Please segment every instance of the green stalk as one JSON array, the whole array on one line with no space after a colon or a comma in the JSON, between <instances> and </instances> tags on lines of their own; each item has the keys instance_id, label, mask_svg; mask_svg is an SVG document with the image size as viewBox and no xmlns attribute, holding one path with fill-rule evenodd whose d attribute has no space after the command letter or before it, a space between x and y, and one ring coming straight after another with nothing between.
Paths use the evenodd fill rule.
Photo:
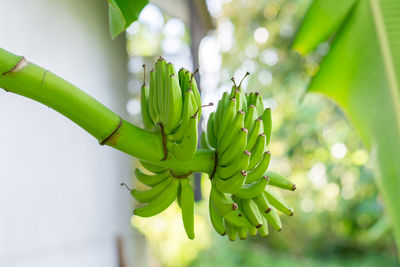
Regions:
<instances>
[{"instance_id":1,"label":"green stalk","mask_svg":"<svg viewBox=\"0 0 400 267\"><path fill-rule=\"evenodd\" d=\"M38 66L27 61L24 57L15 55L1 48L0 49L0 87L7 91L27 97L43 104L55 110L68 118L81 127L98 140L101 145L108 145L126 153L139 159L147 161L178 170L184 171L203 172L211 173L214 166L214 153L210 150L198 150L193 160L183 163L169 157L167 160L162 161L163 155L163 147L161 134L147 131L136 126L123 119L105 106L75 86L54 74Z\"/></svg>"}]
</instances>

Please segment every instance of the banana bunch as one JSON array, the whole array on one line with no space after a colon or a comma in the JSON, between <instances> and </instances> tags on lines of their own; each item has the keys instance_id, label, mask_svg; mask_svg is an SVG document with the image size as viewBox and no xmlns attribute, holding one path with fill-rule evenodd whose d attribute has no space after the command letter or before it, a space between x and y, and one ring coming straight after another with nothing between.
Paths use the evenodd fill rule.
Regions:
<instances>
[{"instance_id":1,"label":"banana bunch","mask_svg":"<svg viewBox=\"0 0 400 267\"><path fill-rule=\"evenodd\" d=\"M149 217L154 216L162 212L166 209L176 200L181 208L182 214L183 225L189 239L194 239L195 235L194 230L194 193L190 181L190 177L179 176L172 172L171 170L162 168L148 163L144 163L145 167L153 170L153 174L146 174L137 168L135 171L135 176L140 182L149 187L149 189L142 191L135 189L131 189L131 194L139 203L146 204L134 210L135 215L143 217Z\"/></svg>"},{"instance_id":2,"label":"banana bunch","mask_svg":"<svg viewBox=\"0 0 400 267\"><path fill-rule=\"evenodd\" d=\"M276 210L292 216L294 211L278 193L271 189L267 185L273 186L288 190L295 191L295 185L286 178L274 172L267 171L271 156L267 148L270 142L272 122L270 108L264 109L260 93L253 93L245 94L241 87L241 82L237 87L235 83L230 93L225 92L218 104L216 112L211 113L207 125L207 132L202 136L201 145L207 148L216 150L217 164L212 177L212 188L209 201L210 216L212 224L217 232L222 235L227 233L230 240L235 240L237 235L244 240L248 235L254 235L258 233L262 236L268 235L268 222L274 229L281 231L282 225Z\"/></svg>"},{"instance_id":3,"label":"banana bunch","mask_svg":"<svg viewBox=\"0 0 400 267\"><path fill-rule=\"evenodd\" d=\"M164 148L164 159L168 158L168 152L171 152L174 157L181 161L187 161L192 159L197 147L198 138L197 127L201 113L201 101L199 91L195 79L193 79L194 74L182 68L177 74L172 63L167 63L161 56L157 61L154 69L150 71L150 77L149 88L144 81L141 91L141 109L142 119L145 129L152 131L161 131L163 136Z\"/></svg>"},{"instance_id":4,"label":"banana bunch","mask_svg":"<svg viewBox=\"0 0 400 267\"><path fill-rule=\"evenodd\" d=\"M201 101L199 92L196 82L193 78L194 74L182 68L177 74L173 65L160 57L157 61L154 69L150 71L150 82L148 87L144 81L141 90L141 107L142 119L145 129L152 131L160 131L163 138L164 160L170 157L170 153L181 162L191 160L197 150L198 136L197 127L201 113ZM194 193L190 181L191 173L182 174L177 171L168 169L149 162L140 161L146 172L136 169L135 176L140 182L149 187L149 189L142 191L135 189L131 190L131 194L139 203L146 204L135 209L133 214L143 217L150 217L158 214L165 210L176 200L181 208L183 223L188 238L194 239Z\"/></svg>"},{"instance_id":5,"label":"banana bunch","mask_svg":"<svg viewBox=\"0 0 400 267\"><path fill-rule=\"evenodd\" d=\"M261 96L258 92L245 94L240 82L238 87L233 79L234 85L230 93L225 92L216 109L210 116L207 125L207 131L202 134L200 142L201 146L215 151L215 167L210 177L212 184L209 200L209 211L212 225L221 236L227 234L230 240L243 239L258 233L262 236L268 236L268 223L279 232L282 228L282 224L278 215L278 211L291 216L294 212L292 207L277 193L270 186L293 191L297 188L293 183L281 175L267 170L272 156L267 149L270 142L272 122L270 109L264 109ZM183 69L176 72L173 65L160 57L150 73L149 88L144 81L141 91L141 100L142 116L144 127L150 131L160 131L163 139L164 160L173 157L179 161L187 161L192 159L197 149L198 135L197 128L202 108L199 91L193 73ZM138 180L150 188L142 191L136 189L130 190L133 197L143 205L134 210L135 215L147 217L156 215L167 209L175 200L181 208L183 224L188 237L194 239L194 194L191 184L191 172L185 174L160 166L156 163L142 162L142 166L146 171L136 169L135 173Z\"/></svg>"}]
</instances>

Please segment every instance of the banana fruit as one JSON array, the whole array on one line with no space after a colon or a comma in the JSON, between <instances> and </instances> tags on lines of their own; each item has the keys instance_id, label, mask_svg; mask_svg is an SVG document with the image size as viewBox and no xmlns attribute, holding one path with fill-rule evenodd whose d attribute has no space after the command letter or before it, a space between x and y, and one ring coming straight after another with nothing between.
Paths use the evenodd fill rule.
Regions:
<instances>
[{"instance_id":1,"label":"banana fruit","mask_svg":"<svg viewBox=\"0 0 400 267\"><path fill-rule=\"evenodd\" d=\"M194 230L194 193L188 178L184 178L186 179L180 179L180 202L181 202L180 206L182 210L182 218L185 230L189 239L194 239L195 235Z\"/></svg>"}]
</instances>

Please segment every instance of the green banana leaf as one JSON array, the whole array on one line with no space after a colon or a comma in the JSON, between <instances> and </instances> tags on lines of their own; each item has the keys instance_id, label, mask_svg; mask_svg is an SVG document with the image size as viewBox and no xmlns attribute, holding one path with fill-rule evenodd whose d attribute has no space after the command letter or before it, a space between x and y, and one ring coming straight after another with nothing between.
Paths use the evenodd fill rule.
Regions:
<instances>
[{"instance_id":1,"label":"green banana leaf","mask_svg":"<svg viewBox=\"0 0 400 267\"><path fill-rule=\"evenodd\" d=\"M108 0L109 12L109 23L110 33L113 40L128 27L129 27L131 23L138 19L138 17L142 9L148 4L148 0Z\"/></svg>"},{"instance_id":2,"label":"green banana leaf","mask_svg":"<svg viewBox=\"0 0 400 267\"><path fill-rule=\"evenodd\" d=\"M398 255L400 255L400 99L399 95L400 71L400 0L314 0L311 5L293 43L293 48L303 54L307 54L322 42L332 37L330 51L322 61L318 72L312 80L307 91L323 93L338 103L344 111L359 133L365 145L369 149L374 165L377 183L384 201L385 208L391 222L398 248Z\"/></svg>"}]
</instances>

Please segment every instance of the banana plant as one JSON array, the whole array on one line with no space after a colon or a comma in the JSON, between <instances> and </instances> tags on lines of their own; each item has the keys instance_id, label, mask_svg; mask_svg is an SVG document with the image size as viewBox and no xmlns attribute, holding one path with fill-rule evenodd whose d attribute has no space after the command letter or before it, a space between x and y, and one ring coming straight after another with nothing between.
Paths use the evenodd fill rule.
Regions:
<instances>
[{"instance_id":1,"label":"banana plant","mask_svg":"<svg viewBox=\"0 0 400 267\"><path fill-rule=\"evenodd\" d=\"M376 175L376 180L385 204L386 210L391 220L395 237L400 255L400 127L400 2L396 0L347 0L343 1L327 0L314 0L309 9L294 41L293 48L303 55L310 53L322 42L331 40L329 52L321 62L319 70L312 80L308 88L308 92L316 92L324 94L334 100L341 107L360 135L365 145L370 152Z\"/></svg>"},{"instance_id":2,"label":"banana plant","mask_svg":"<svg viewBox=\"0 0 400 267\"><path fill-rule=\"evenodd\" d=\"M138 180L150 188L142 191L128 188L135 199L142 204L133 211L136 216L150 217L161 213L175 201L181 206L183 224L188 237L192 240L195 236L194 225L194 194L191 184L191 174L195 172L208 173L212 186L210 195L210 214L211 222L217 233L228 236L233 242L238 235L241 240L258 233L262 236L268 236L268 224L280 232L282 226L277 210L292 217L294 211L277 192L273 191L270 187L295 191L295 185L281 175L267 171L271 156L267 148L270 141L272 123L271 110L265 109L259 93L245 93L241 86L234 85L230 93L226 92L208 122L208 130L200 137L202 149L197 149L198 139L197 129L202 106L198 88L192 73L184 69L176 71L173 65L160 57L151 71L148 86L145 77L141 90L141 105L143 128L131 124L79 89L51 72L27 61L24 57L15 55L0 48L0 89L27 97L46 105L67 117L97 139L101 145L107 145L140 159L143 169L136 169L135 175Z\"/></svg>"}]
</instances>

